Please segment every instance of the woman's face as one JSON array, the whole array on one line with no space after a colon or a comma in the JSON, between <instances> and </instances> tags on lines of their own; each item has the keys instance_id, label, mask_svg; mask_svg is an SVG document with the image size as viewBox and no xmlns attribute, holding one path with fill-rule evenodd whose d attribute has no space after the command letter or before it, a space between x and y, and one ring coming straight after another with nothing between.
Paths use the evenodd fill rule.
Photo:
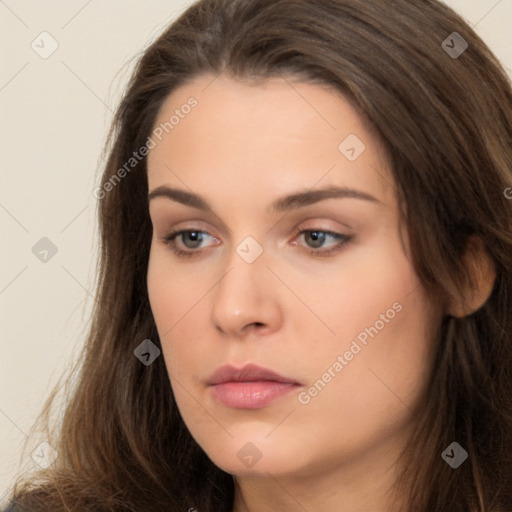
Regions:
<instances>
[{"instance_id":1,"label":"woman's face","mask_svg":"<svg viewBox=\"0 0 512 512\"><path fill-rule=\"evenodd\" d=\"M398 207L385 153L352 107L340 95L317 85L274 79L263 85L244 85L222 76L206 76L173 92L159 113L148 159L148 175L153 236L148 272L148 292L174 394L186 427L216 465L235 475L309 475L330 471L353 460L381 460L396 453L411 428L415 410L431 370L433 336L440 317L425 294L409 260L407 233L400 235ZM235 371L256 364L261 371ZM166 245L165 238L182 230L171 241ZM227 364L233 371L215 373Z\"/></svg>"}]
</instances>

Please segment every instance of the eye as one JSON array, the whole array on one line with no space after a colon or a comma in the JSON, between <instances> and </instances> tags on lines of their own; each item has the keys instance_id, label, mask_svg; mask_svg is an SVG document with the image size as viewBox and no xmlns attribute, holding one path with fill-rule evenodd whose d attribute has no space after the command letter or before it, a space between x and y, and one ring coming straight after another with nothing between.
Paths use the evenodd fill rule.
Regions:
<instances>
[{"instance_id":1,"label":"eye","mask_svg":"<svg viewBox=\"0 0 512 512\"><path fill-rule=\"evenodd\" d=\"M319 229L303 229L298 232L299 238L302 236L308 246L312 249L311 253L320 256L325 256L340 251L346 247L352 239L354 237L340 233ZM322 249L326 240L330 239L328 238L336 240L339 242L332 244L328 249ZM295 241L292 245L297 245Z\"/></svg>"},{"instance_id":2,"label":"eye","mask_svg":"<svg viewBox=\"0 0 512 512\"><path fill-rule=\"evenodd\" d=\"M201 251L195 251L205 239L207 235L218 242L218 240L207 233L199 230L182 230L170 234L163 239L164 243L170 246L175 253L180 256L192 256ZM177 245L176 239L179 239L186 249L190 251L180 249Z\"/></svg>"},{"instance_id":3,"label":"eye","mask_svg":"<svg viewBox=\"0 0 512 512\"><path fill-rule=\"evenodd\" d=\"M303 229L296 233L296 238L303 238L311 250L310 253L317 256L326 256L340 251L346 247L354 237L340 233L319 229ZM201 244L209 237L213 239L218 244L219 240L204 231L198 230L182 230L171 233L163 238L163 242L170 247L175 254L181 257L190 257L198 255L202 252ZM327 239L338 241L327 248L323 248ZM291 245L298 245L297 242L292 242ZM183 246L185 249L180 248L179 245Z\"/></svg>"}]
</instances>

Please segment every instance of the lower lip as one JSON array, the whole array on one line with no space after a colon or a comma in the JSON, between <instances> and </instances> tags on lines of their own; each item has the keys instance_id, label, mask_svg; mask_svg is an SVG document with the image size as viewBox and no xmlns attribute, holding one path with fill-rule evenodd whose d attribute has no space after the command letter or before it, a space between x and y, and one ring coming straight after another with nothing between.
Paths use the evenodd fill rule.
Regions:
<instances>
[{"instance_id":1,"label":"lower lip","mask_svg":"<svg viewBox=\"0 0 512 512\"><path fill-rule=\"evenodd\" d=\"M296 383L290 383L271 381L256 381L254 382L227 382L211 386L212 391L217 400L228 407L242 409L256 409L264 407L281 397L285 396L298 387Z\"/></svg>"}]
</instances>

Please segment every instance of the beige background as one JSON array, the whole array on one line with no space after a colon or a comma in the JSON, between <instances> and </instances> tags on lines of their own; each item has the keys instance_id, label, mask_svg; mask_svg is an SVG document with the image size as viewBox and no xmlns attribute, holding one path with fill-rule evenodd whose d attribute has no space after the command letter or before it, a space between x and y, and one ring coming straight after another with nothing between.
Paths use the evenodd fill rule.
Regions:
<instances>
[{"instance_id":1,"label":"beige background","mask_svg":"<svg viewBox=\"0 0 512 512\"><path fill-rule=\"evenodd\" d=\"M3 241L0 265L0 305L2 330L0 342L0 504L16 473L36 466L30 455L21 459L21 446L28 436L34 449L43 440L29 431L42 402L83 342L92 303L97 230L95 224L96 199L92 195L101 167L100 155L110 120L136 57L190 1L182 0L123 1L75 0L58 1L0 0L0 155L2 166L0 177L0 226ZM462 14L479 33L512 74L512 35L510 31L512 0L448 0L447 4ZM43 237L48 237L57 248L57 253L46 262L40 261L31 248ZM34 44L40 53L51 49L51 44L58 44L57 50L45 60L30 46ZM46 36L38 36L45 30L57 43Z\"/></svg>"}]
</instances>

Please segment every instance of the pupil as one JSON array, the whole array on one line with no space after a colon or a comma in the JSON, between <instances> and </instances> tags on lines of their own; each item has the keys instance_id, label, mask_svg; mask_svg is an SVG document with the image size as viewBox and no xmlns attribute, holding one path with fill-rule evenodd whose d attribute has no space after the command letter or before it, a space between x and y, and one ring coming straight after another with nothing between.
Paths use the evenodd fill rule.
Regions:
<instances>
[{"instance_id":1,"label":"pupil","mask_svg":"<svg viewBox=\"0 0 512 512\"><path fill-rule=\"evenodd\" d=\"M313 232L310 232L310 236L313 240L313 245L316 247L320 247L322 244L325 238L325 234L320 232L315 231L311 231Z\"/></svg>"},{"instance_id":2,"label":"pupil","mask_svg":"<svg viewBox=\"0 0 512 512\"><path fill-rule=\"evenodd\" d=\"M201 236L199 232L195 232L188 232L188 237L189 241L194 242L200 242L201 240Z\"/></svg>"}]
</instances>

